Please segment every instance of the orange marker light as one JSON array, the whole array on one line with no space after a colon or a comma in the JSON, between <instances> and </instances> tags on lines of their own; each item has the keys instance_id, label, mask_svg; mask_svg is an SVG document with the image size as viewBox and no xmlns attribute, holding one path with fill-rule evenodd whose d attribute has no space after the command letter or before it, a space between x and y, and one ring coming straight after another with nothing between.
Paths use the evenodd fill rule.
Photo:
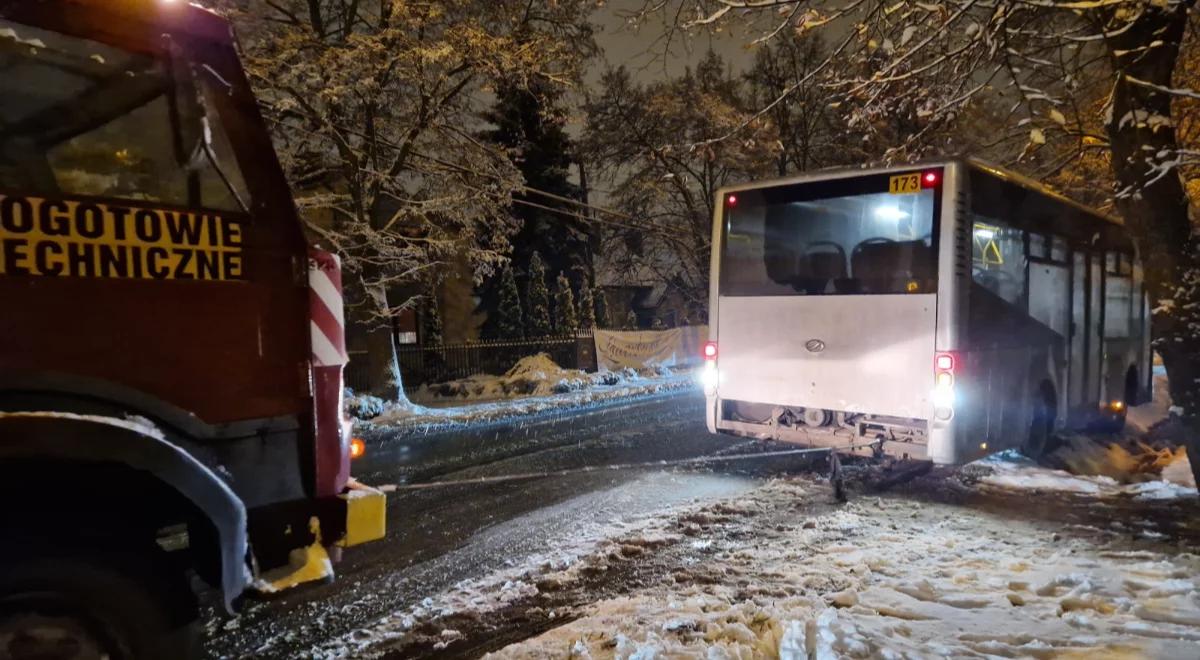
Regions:
<instances>
[{"instance_id":1,"label":"orange marker light","mask_svg":"<svg viewBox=\"0 0 1200 660\"><path fill-rule=\"evenodd\" d=\"M358 459L365 455L365 444L363 440L358 438L352 438L350 443L349 454L352 459Z\"/></svg>"}]
</instances>

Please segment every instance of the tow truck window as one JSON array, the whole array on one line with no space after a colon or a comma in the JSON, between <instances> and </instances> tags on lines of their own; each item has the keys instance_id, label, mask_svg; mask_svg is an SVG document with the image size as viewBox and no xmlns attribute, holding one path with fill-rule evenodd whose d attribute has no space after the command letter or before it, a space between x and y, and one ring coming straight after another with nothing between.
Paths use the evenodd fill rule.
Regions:
<instances>
[{"instance_id":1,"label":"tow truck window","mask_svg":"<svg viewBox=\"0 0 1200 660\"><path fill-rule=\"evenodd\" d=\"M249 200L229 142L212 102L212 94L221 93L201 68L184 58L181 50L164 35L159 56L130 52L100 43L0 20L0 173L0 190L45 196L72 195L147 201L174 205L232 211L244 210Z\"/></svg>"},{"instance_id":2,"label":"tow truck window","mask_svg":"<svg viewBox=\"0 0 1200 660\"><path fill-rule=\"evenodd\" d=\"M933 240L934 214L934 190L928 189L912 194L873 193L799 201L755 199L755 191L749 191L726 211L726 235L720 269L720 294L736 296L930 293L936 292L936 257Z\"/></svg>"}]
</instances>

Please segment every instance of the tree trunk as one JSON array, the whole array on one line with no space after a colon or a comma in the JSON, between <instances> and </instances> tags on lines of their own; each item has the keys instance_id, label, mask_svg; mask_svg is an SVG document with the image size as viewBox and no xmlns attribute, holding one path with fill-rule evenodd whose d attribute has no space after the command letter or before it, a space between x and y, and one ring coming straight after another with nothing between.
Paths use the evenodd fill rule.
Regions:
<instances>
[{"instance_id":1,"label":"tree trunk","mask_svg":"<svg viewBox=\"0 0 1200 660\"><path fill-rule=\"evenodd\" d=\"M1113 109L1108 131L1112 145L1112 167L1120 189L1116 204L1137 243L1145 272L1145 287L1151 305L1154 342L1167 370L1173 403L1182 409L1182 418L1188 430L1187 449L1193 472L1200 478L1200 284L1200 260L1188 213L1188 200L1176 169L1163 174L1164 162L1175 157L1178 147L1171 112L1171 95L1130 81L1127 76L1165 88L1170 88L1191 1L1172 6L1145 5L1135 25L1111 38L1107 45L1118 77L1113 92ZM1145 48L1154 41L1157 47Z\"/></svg>"},{"instance_id":2,"label":"tree trunk","mask_svg":"<svg viewBox=\"0 0 1200 660\"><path fill-rule=\"evenodd\" d=\"M406 401L391 328L376 321L367 327L367 358L369 373L369 384L371 393L389 400Z\"/></svg>"}]
</instances>

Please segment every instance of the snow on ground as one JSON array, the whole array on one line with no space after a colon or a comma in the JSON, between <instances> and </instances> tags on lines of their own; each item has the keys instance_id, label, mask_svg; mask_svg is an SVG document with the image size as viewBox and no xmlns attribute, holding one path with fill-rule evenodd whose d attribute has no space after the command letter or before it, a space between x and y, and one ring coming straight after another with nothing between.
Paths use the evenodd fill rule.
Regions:
<instances>
[{"instance_id":1,"label":"snow on ground","mask_svg":"<svg viewBox=\"0 0 1200 660\"><path fill-rule=\"evenodd\" d=\"M1200 558L1191 547L1115 534L1068 533L1071 526L1025 519L1021 510L993 511L895 496L854 498L846 505L831 504L828 484L812 476L769 482L745 494L714 503L681 505L632 524L580 530L575 540L554 552L530 557L488 577L463 583L312 653L324 657L373 657L443 650L467 654L491 648L497 659L552 658L714 658L1135 657L1194 658L1200 641ZM492 639L523 639L532 630L546 631L499 649ZM1062 497L1050 493L1045 506L1063 506ZM1110 494L1087 492L1095 507Z\"/></svg>"},{"instance_id":2,"label":"snow on ground","mask_svg":"<svg viewBox=\"0 0 1200 660\"><path fill-rule=\"evenodd\" d=\"M690 501L683 504L661 504L642 514L627 514L608 522L574 522L566 535L546 540L545 551L511 559L509 567L478 578L462 581L446 591L426 597L417 605L396 611L367 627L309 650L305 657L326 658L369 657L431 635L440 638L434 646L442 648L461 637L461 633L445 626L448 621L458 618L484 620L498 611L525 600L534 599L576 583L585 577L606 570L610 562L638 554L641 549L654 548L683 537L666 529L667 522L680 515L697 515L703 506ZM745 490L739 485L721 484L712 487Z\"/></svg>"},{"instance_id":3,"label":"snow on ground","mask_svg":"<svg viewBox=\"0 0 1200 660\"><path fill-rule=\"evenodd\" d=\"M1161 499L1197 497L1194 482L1189 482L1191 474L1187 458L1183 451L1173 452L1166 450L1173 459L1170 466L1179 465L1160 478L1147 478L1131 483L1123 483L1113 476L1102 474L1081 474L1043 467L1012 449L980 459L969 465L987 472L980 480L987 485L1013 490L1056 491L1098 496L1131 496L1141 499ZM1119 444L1099 445L1082 438L1078 443L1083 448L1079 451L1093 451L1118 457L1105 465L1133 464ZM1137 477L1139 473L1128 473L1125 478ZM1167 478L1179 479L1173 483Z\"/></svg>"},{"instance_id":4,"label":"snow on ground","mask_svg":"<svg viewBox=\"0 0 1200 660\"><path fill-rule=\"evenodd\" d=\"M1046 462L1066 469L1054 469L1037 464L1014 451L1001 452L971 464L987 473L981 480L991 486L1015 490L1043 490L1107 496L1127 495L1140 499L1170 499L1196 496L1196 483L1184 448L1171 443L1156 442L1151 436L1169 416L1172 405L1166 373L1156 366L1152 401L1129 409L1127 416L1126 437L1118 440L1081 436L1066 437L1062 446L1047 458Z\"/></svg>"},{"instance_id":5,"label":"snow on ground","mask_svg":"<svg viewBox=\"0 0 1200 660\"><path fill-rule=\"evenodd\" d=\"M583 607L576 620L491 654L496 658L823 658L852 657L1195 657L1200 637L1199 556L1100 546L1091 541L1062 538L1039 525L969 509L890 498L857 500L831 512L809 518L795 512L801 502L824 496L824 487L802 482L775 482L721 507L708 507L711 518L683 515L676 519L678 532L692 535L692 551L662 581Z\"/></svg>"},{"instance_id":6,"label":"snow on ground","mask_svg":"<svg viewBox=\"0 0 1200 660\"><path fill-rule=\"evenodd\" d=\"M613 400L674 390L699 387L693 370L678 371L662 367L594 373L561 368L544 353L524 358L503 376L477 376L432 386L422 387L412 398L432 405L428 406L410 402L389 402L374 396L349 394L347 398L347 410L363 424L375 426L423 428L457 424L477 423L562 409L582 407ZM449 401L461 401L468 405L453 407L431 406Z\"/></svg>"},{"instance_id":7,"label":"snow on ground","mask_svg":"<svg viewBox=\"0 0 1200 660\"><path fill-rule=\"evenodd\" d=\"M1126 419L1128 428L1132 431L1139 434L1145 434L1157 423L1167 418L1172 406L1172 401L1169 390L1169 385L1165 371L1160 367L1155 367L1152 383L1152 401L1132 407L1127 412Z\"/></svg>"}]
</instances>

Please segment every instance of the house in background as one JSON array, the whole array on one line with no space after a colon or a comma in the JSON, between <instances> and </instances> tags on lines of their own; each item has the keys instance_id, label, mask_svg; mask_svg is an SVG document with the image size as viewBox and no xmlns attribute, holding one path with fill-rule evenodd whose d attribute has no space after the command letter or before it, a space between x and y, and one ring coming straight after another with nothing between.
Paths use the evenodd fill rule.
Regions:
<instances>
[{"instance_id":1,"label":"house in background","mask_svg":"<svg viewBox=\"0 0 1200 660\"><path fill-rule=\"evenodd\" d=\"M630 269L620 268L603 261L597 269L597 288L604 292L608 305L611 327L627 329L629 313L631 309L637 321L636 329L669 328L695 324L700 321L694 311L690 311L684 296L664 280L661 275L646 268Z\"/></svg>"}]
</instances>

